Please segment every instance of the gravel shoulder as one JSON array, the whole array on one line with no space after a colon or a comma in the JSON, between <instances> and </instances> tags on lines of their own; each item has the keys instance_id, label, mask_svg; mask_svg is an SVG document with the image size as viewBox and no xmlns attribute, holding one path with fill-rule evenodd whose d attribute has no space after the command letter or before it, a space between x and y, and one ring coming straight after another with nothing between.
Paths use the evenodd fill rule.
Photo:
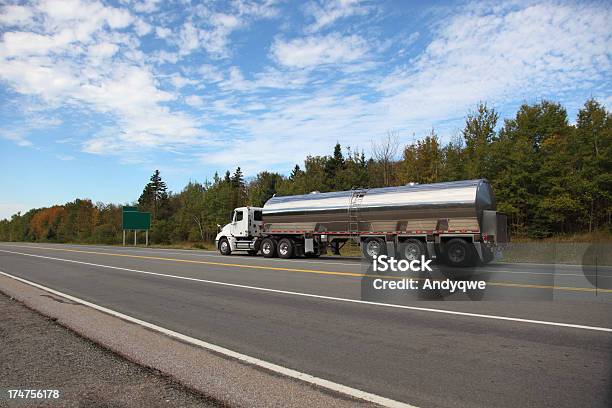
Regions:
<instances>
[{"instance_id":1,"label":"gravel shoulder","mask_svg":"<svg viewBox=\"0 0 612 408\"><path fill-rule=\"evenodd\" d=\"M3 394L0 398L0 406L30 406L34 401L7 400L7 389L59 389L60 399L46 401L36 400L35 406L92 407L157 407L166 406L189 407L210 407L217 406L209 400L153 370L139 366L81 337L49 318L43 316L0 292L0 389Z\"/></svg>"}]
</instances>

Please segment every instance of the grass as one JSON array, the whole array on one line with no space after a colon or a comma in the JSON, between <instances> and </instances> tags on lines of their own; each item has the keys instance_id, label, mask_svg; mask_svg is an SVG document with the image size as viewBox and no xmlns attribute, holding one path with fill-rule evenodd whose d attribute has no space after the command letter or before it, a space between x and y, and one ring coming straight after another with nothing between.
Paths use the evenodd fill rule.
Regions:
<instances>
[{"instance_id":1,"label":"grass","mask_svg":"<svg viewBox=\"0 0 612 408\"><path fill-rule=\"evenodd\" d=\"M612 243L612 232L608 231L596 231L594 232L589 232L570 234L557 235L541 239L535 239L524 236L512 236L510 240L514 243L608 243L608 244Z\"/></svg>"}]
</instances>

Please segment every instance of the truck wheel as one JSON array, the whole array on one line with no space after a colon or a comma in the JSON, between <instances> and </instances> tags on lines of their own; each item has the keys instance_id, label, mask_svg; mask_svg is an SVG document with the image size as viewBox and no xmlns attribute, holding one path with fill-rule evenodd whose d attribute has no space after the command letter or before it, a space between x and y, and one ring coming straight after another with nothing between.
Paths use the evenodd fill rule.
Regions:
<instances>
[{"instance_id":1,"label":"truck wheel","mask_svg":"<svg viewBox=\"0 0 612 408\"><path fill-rule=\"evenodd\" d=\"M369 238L362 242L362 251L365 258L372 260L373 258L386 253L386 248L383 241L379 239L375 238Z\"/></svg>"},{"instance_id":2,"label":"truck wheel","mask_svg":"<svg viewBox=\"0 0 612 408\"><path fill-rule=\"evenodd\" d=\"M288 259L293 257L294 250L294 246L293 242L289 239L288 238L284 238L279 241L278 246L278 253L279 257L284 259Z\"/></svg>"},{"instance_id":3,"label":"truck wheel","mask_svg":"<svg viewBox=\"0 0 612 408\"><path fill-rule=\"evenodd\" d=\"M227 239L226 238L222 238L219 243L219 250L222 255L230 255L231 253L231 248L229 243Z\"/></svg>"},{"instance_id":4,"label":"truck wheel","mask_svg":"<svg viewBox=\"0 0 612 408\"><path fill-rule=\"evenodd\" d=\"M272 258L276 256L276 243L273 239L269 238L265 238L262 242L261 246L261 250L264 257L268 258Z\"/></svg>"},{"instance_id":5,"label":"truck wheel","mask_svg":"<svg viewBox=\"0 0 612 408\"><path fill-rule=\"evenodd\" d=\"M470 244L464 240L459 238L454 238L449 241L444 245L445 249L445 259L449 266L468 266L472 263L473 257L473 250Z\"/></svg>"},{"instance_id":6,"label":"truck wheel","mask_svg":"<svg viewBox=\"0 0 612 408\"><path fill-rule=\"evenodd\" d=\"M399 255L401 259L404 259L409 261L416 260L420 260L422 256L426 254L425 246L423 242L417 239L411 239L408 239L400 244L400 251Z\"/></svg>"}]
</instances>

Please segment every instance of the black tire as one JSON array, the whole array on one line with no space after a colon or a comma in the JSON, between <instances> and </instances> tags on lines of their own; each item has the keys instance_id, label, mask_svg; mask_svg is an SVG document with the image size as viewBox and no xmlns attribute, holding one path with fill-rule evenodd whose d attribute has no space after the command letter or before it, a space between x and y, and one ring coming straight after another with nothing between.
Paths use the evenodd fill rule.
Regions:
<instances>
[{"instance_id":1,"label":"black tire","mask_svg":"<svg viewBox=\"0 0 612 408\"><path fill-rule=\"evenodd\" d=\"M368 238L362 242L361 245L363 256L367 259L372 260L376 256L386 254L386 246L384 241L380 239L376 238Z\"/></svg>"},{"instance_id":2,"label":"black tire","mask_svg":"<svg viewBox=\"0 0 612 408\"><path fill-rule=\"evenodd\" d=\"M399 250L399 258L404 259L409 261L416 260L421 260L422 256L426 255L426 250L425 245L421 240L411 238L404 241L400 243Z\"/></svg>"},{"instance_id":3,"label":"black tire","mask_svg":"<svg viewBox=\"0 0 612 408\"><path fill-rule=\"evenodd\" d=\"M231 248L229 243L227 239L226 238L222 238L219 242L219 250L222 255L230 255L231 253Z\"/></svg>"},{"instance_id":4,"label":"black tire","mask_svg":"<svg viewBox=\"0 0 612 408\"><path fill-rule=\"evenodd\" d=\"M276 242L274 239L270 238L265 238L262 242L261 247L261 251L263 256L267 258L271 258L276 257L276 248L277 250Z\"/></svg>"},{"instance_id":5,"label":"black tire","mask_svg":"<svg viewBox=\"0 0 612 408\"><path fill-rule=\"evenodd\" d=\"M445 243L444 248L444 257L446 262L449 266L460 267L469 266L473 264L474 258L474 251L472 245L463 239L459 238L454 238Z\"/></svg>"},{"instance_id":6,"label":"black tire","mask_svg":"<svg viewBox=\"0 0 612 408\"><path fill-rule=\"evenodd\" d=\"M291 240L287 238L284 238L279 241L277 249L279 257L285 259L289 259L293 257L294 255L294 244Z\"/></svg>"}]
</instances>

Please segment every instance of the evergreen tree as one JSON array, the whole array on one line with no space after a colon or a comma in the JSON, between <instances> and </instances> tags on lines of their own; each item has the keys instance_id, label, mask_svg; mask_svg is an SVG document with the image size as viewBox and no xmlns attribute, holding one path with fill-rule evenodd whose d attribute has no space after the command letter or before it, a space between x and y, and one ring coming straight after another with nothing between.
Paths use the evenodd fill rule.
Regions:
<instances>
[{"instance_id":1,"label":"evergreen tree","mask_svg":"<svg viewBox=\"0 0 612 408\"><path fill-rule=\"evenodd\" d=\"M246 189L242 172L240 167L237 167L234 173L231 178L230 182L232 193L232 202L233 208L240 207L246 204Z\"/></svg>"},{"instance_id":2,"label":"evergreen tree","mask_svg":"<svg viewBox=\"0 0 612 408\"><path fill-rule=\"evenodd\" d=\"M333 154L331 157L326 158L324 167L326 182L326 184L329 190L336 190L341 189L342 181L339 176L344 168L345 162L340 143L336 143Z\"/></svg>"},{"instance_id":3,"label":"evergreen tree","mask_svg":"<svg viewBox=\"0 0 612 408\"><path fill-rule=\"evenodd\" d=\"M299 165L296 164L290 175L289 180L294 181L299 177L303 175L303 171L301 170Z\"/></svg>"},{"instance_id":4,"label":"evergreen tree","mask_svg":"<svg viewBox=\"0 0 612 408\"><path fill-rule=\"evenodd\" d=\"M142 193L138 200L139 208L144 211L150 211L152 215L152 219L156 220L160 219L166 215L166 211L168 204L168 195L166 183L161 178L159 170L155 170L148 183L144 188Z\"/></svg>"},{"instance_id":5,"label":"evergreen tree","mask_svg":"<svg viewBox=\"0 0 612 408\"><path fill-rule=\"evenodd\" d=\"M248 191L248 199L249 205L260 207L277 192L277 184L282 180L282 176L277 173L272 173L265 171L258 174L255 179L250 182L247 189Z\"/></svg>"},{"instance_id":6,"label":"evergreen tree","mask_svg":"<svg viewBox=\"0 0 612 408\"><path fill-rule=\"evenodd\" d=\"M364 153L352 152L351 151L350 147L347 147L347 157L344 162L344 166L339 175L338 178L342 184L338 189L345 190L356 188L363 188L368 186L369 182L367 163Z\"/></svg>"}]
</instances>

